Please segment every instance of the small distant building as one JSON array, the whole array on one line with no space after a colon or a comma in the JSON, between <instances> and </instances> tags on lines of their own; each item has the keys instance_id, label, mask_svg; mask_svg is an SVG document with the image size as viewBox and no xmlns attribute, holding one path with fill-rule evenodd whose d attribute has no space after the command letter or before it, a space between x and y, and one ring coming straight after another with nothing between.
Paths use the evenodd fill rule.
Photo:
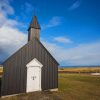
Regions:
<instances>
[{"instance_id":1,"label":"small distant building","mask_svg":"<svg viewBox=\"0 0 100 100\"><path fill-rule=\"evenodd\" d=\"M90 74L96 76L100 75L100 73L96 73L98 72L94 73L92 73Z\"/></svg>"},{"instance_id":2,"label":"small distant building","mask_svg":"<svg viewBox=\"0 0 100 100\"><path fill-rule=\"evenodd\" d=\"M43 45L40 41L40 31L41 29L36 16L34 16L28 30L28 43L25 45L14 54L6 60L3 64L3 71L4 69L2 80L1 92L1 96L16 94L30 92L37 91L48 90L52 90L50 89L56 90L58 87L58 63L55 59L48 51Z\"/></svg>"}]
</instances>

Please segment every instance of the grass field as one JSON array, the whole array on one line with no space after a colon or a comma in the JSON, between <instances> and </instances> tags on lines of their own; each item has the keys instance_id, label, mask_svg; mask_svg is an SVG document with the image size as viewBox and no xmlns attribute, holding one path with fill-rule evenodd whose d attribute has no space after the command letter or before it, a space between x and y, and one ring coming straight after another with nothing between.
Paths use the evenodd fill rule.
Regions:
<instances>
[{"instance_id":1,"label":"grass field","mask_svg":"<svg viewBox=\"0 0 100 100\"><path fill-rule=\"evenodd\" d=\"M79 74L81 75L77 74L59 74L59 89L61 92L61 96L63 100L100 100L100 77L98 76L83 75ZM66 98L68 99L65 99Z\"/></svg>"},{"instance_id":2,"label":"grass field","mask_svg":"<svg viewBox=\"0 0 100 100\"><path fill-rule=\"evenodd\" d=\"M6 98L0 99L3 100L100 100L100 76L95 76L76 74L59 74L59 91L57 92L38 92L26 94L24 94L17 96Z\"/></svg>"}]
</instances>

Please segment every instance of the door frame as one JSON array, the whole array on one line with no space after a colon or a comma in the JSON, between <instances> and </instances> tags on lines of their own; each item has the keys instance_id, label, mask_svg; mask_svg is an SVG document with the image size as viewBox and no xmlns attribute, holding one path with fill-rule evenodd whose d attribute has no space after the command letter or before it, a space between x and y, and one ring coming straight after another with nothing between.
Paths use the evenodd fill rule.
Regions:
<instances>
[{"instance_id":1,"label":"door frame","mask_svg":"<svg viewBox=\"0 0 100 100\"><path fill-rule=\"evenodd\" d=\"M26 66L27 68L27 72L26 85L26 92L34 92L36 90L30 91L28 91L28 69L31 67L39 67L39 90L37 91L41 91L42 90L41 85L41 80L42 82L41 78L42 74L41 76L42 72L42 68L43 66L35 57L33 60L29 62Z\"/></svg>"}]
</instances>

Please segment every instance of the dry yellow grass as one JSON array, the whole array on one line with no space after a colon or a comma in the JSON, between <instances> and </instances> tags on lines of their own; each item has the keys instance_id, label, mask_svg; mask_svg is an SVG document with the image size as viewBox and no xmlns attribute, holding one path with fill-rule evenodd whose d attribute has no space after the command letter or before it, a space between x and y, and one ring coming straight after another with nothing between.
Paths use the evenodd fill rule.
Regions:
<instances>
[{"instance_id":1,"label":"dry yellow grass","mask_svg":"<svg viewBox=\"0 0 100 100\"><path fill-rule=\"evenodd\" d=\"M4 72L3 71L3 67L0 67L0 73Z\"/></svg>"},{"instance_id":2,"label":"dry yellow grass","mask_svg":"<svg viewBox=\"0 0 100 100\"><path fill-rule=\"evenodd\" d=\"M0 67L0 73L3 72L3 67Z\"/></svg>"},{"instance_id":3,"label":"dry yellow grass","mask_svg":"<svg viewBox=\"0 0 100 100\"><path fill-rule=\"evenodd\" d=\"M73 72L84 73L89 73L96 72L100 72L100 67L80 67L78 68L59 68L59 70L57 71L62 72L72 72L75 73Z\"/></svg>"},{"instance_id":4,"label":"dry yellow grass","mask_svg":"<svg viewBox=\"0 0 100 100\"><path fill-rule=\"evenodd\" d=\"M2 76L3 72L3 67L0 67L0 78Z\"/></svg>"}]
</instances>

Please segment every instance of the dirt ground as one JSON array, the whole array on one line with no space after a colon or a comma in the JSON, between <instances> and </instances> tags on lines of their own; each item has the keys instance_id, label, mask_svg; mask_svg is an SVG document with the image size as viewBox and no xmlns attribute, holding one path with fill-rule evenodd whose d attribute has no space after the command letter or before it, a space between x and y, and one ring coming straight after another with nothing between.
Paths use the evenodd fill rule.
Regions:
<instances>
[{"instance_id":1,"label":"dirt ground","mask_svg":"<svg viewBox=\"0 0 100 100\"><path fill-rule=\"evenodd\" d=\"M58 94L58 92L35 92L33 93L23 94L14 96L1 98L0 100L62 100L62 99Z\"/></svg>"}]
</instances>

